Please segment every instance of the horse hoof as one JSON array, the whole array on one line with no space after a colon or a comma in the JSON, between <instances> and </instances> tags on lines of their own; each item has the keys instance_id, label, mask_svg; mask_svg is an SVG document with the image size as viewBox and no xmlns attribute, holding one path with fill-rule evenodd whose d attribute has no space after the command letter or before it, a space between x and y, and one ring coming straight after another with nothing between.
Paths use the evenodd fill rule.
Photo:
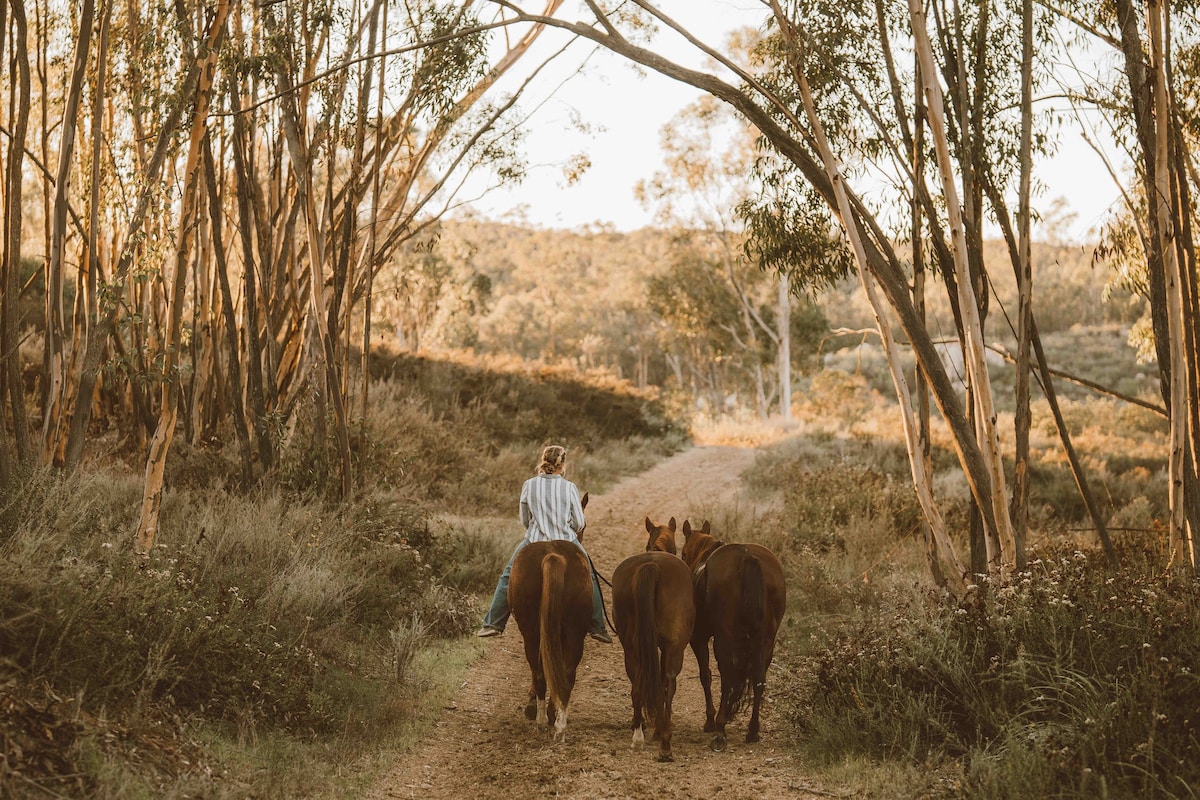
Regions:
<instances>
[{"instance_id":1,"label":"horse hoof","mask_svg":"<svg viewBox=\"0 0 1200 800\"><path fill-rule=\"evenodd\" d=\"M745 740L748 743L757 743L762 739L758 733L748 733Z\"/></svg>"},{"instance_id":2,"label":"horse hoof","mask_svg":"<svg viewBox=\"0 0 1200 800\"><path fill-rule=\"evenodd\" d=\"M524 715L526 719L532 721L536 719L537 713L536 703L530 702L524 709Z\"/></svg>"},{"instance_id":3,"label":"horse hoof","mask_svg":"<svg viewBox=\"0 0 1200 800\"><path fill-rule=\"evenodd\" d=\"M660 763L673 763L675 758L670 754L663 754L658 757L657 761Z\"/></svg>"},{"instance_id":4,"label":"horse hoof","mask_svg":"<svg viewBox=\"0 0 1200 800\"><path fill-rule=\"evenodd\" d=\"M710 749L714 752L721 752L725 751L727 743L726 741L726 737L722 735L715 736L710 743Z\"/></svg>"},{"instance_id":5,"label":"horse hoof","mask_svg":"<svg viewBox=\"0 0 1200 800\"><path fill-rule=\"evenodd\" d=\"M716 727L715 722L708 721L710 722L706 722L702 730L706 733L712 733L716 731Z\"/></svg>"}]
</instances>

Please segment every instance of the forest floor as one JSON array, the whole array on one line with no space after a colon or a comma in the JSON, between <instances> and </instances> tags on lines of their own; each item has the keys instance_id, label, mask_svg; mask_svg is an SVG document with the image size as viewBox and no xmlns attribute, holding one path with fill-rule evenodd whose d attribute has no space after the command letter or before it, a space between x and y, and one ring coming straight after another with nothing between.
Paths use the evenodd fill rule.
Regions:
<instances>
[{"instance_id":1,"label":"forest floor","mask_svg":"<svg viewBox=\"0 0 1200 800\"><path fill-rule=\"evenodd\" d=\"M845 796L843 789L821 787L796 761L772 711L769 676L760 743L744 743L746 712L730 723L728 750L718 753L708 749L711 734L703 734L704 702L695 659L688 649L674 705L674 763L657 763L658 745L648 739L643 749L631 750L630 688L619 640L604 645L588 638L572 696L565 744L556 744L522 714L531 679L518 626L511 620L504 635L486 640L488 653L471 667L465 681L422 741L398 760L364 796L370 800L405 798L486 800L493 797L515 800L531 797L592 798L721 798L729 800L811 799ZM697 525L696 509L711 509L736 500L742 473L754 463L754 449L725 446L699 446L685 451L644 473L621 482L605 494L590 496L585 543L599 573L607 579L621 559L644 550L646 516L660 524L675 515L680 526L689 513ZM611 612L609 589L604 585L605 602Z\"/></svg>"}]
</instances>

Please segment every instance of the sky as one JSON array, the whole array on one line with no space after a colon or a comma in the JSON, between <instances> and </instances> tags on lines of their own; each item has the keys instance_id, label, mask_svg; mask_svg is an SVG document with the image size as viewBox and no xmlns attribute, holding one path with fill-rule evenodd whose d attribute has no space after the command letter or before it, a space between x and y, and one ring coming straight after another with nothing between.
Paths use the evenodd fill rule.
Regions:
<instances>
[{"instance_id":1,"label":"sky","mask_svg":"<svg viewBox=\"0 0 1200 800\"><path fill-rule=\"evenodd\" d=\"M636 200L633 186L663 167L660 129L700 95L696 89L634 66L605 51L594 53L580 71L562 86L531 118L525 147L531 164L526 178L520 185L490 192L469 206L484 217L545 227L571 229L598 226L630 231L653 224L653 214ZM1119 202L1119 192L1101 158L1078 132L1063 132L1058 155L1037 165L1035 174L1048 188L1034 203L1045 212L1060 200L1069 219L1060 234L1075 242L1090 241L1109 208ZM660 5L709 43L719 44L725 32L745 24L757 25L762 19L762 4L750 0L669 0ZM701 66L700 56L691 46L665 37L656 46L690 66ZM574 183L565 178L564 168L576 154L586 154L591 166ZM589 51L579 42L573 65ZM854 187L863 194L869 194L869 187Z\"/></svg>"}]
</instances>

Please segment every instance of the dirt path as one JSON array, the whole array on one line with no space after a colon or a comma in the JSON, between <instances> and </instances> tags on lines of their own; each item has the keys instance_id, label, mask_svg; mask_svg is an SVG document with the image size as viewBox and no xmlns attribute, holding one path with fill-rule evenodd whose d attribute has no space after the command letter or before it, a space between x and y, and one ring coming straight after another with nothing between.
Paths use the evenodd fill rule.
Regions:
<instances>
[{"instance_id":1,"label":"dirt path","mask_svg":"<svg viewBox=\"0 0 1200 800\"><path fill-rule=\"evenodd\" d=\"M703 734L704 703L694 656L688 650L674 706L674 763L658 764L655 742L638 751L631 750L629 691L619 640L608 646L588 639L573 695L566 743L556 745L521 714L530 679L517 626L513 622L503 636L488 640L489 654L474 665L457 697L425 742L403 757L366 796L370 800L401 798L489 799L521 800L528 797L598 798L726 798L733 800L829 797L812 786L779 743L768 699L763 718L763 741L749 746L743 742L745 718L736 718L730 727L729 749L717 754L708 749L709 734ZM696 446L590 500L585 540L599 572L607 578L621 559L643 550L645 541L644 517L661 522L674 515L680 520L716 505L736 491L741 473L753 463L753 449ZM606 604L612 600L605 586Z\"/></svg>"}]
</instances>

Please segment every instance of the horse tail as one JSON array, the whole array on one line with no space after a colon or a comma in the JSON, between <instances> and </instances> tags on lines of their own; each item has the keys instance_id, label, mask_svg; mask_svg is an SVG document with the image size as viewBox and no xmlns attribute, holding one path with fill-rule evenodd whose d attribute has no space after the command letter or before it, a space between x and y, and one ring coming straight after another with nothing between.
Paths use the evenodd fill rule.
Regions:
<instances>
[{"instance_id":1,"label":"horse tail","mask_svg":"<svg viewBox=\"0 0 1200 800\"><path fill-rule=\"evenodd\" d=\"M742 563L741 580L741 595L737 610L737 621L735 639L735 658L739 667L730 686L729 702L730 716L736 714L746 702L748 689L765 680L764 627L765 605L765 584L761 564L755 556L747 554ZM722 675L722 686L726 677Z\"/></svg>"},{"instance_id":2,"label":"horse tail","mask_svg":"<svg viewBox=\"0 0 1200 800\"><path fill-rule=\"evenodd\" d=\"M540 627L540 657L549 697L560 703L569 695L568 672L563 648L564 630L563 599L565 595L567 561L561 554L553 553L542 558L542 590L539 615Z\"/></svg>"},{"instance_id":3,"label":"horse tail","mask_svg":"<svg viewBox=\"0 0 1200 800\"><path fill-rule=\"evenodd\" d=\"M656 596L659 579L659 567L654 564L646 564L637 569L633 578L634 599L635 603L631 641L635 649L634 660L636 665L633 680L635 693L643 698L644 707L653 715L656 729L662 731L665 726L665 697L663 672L657 644L658 636L656 616Z\"/></svg>"}]
</instances>

